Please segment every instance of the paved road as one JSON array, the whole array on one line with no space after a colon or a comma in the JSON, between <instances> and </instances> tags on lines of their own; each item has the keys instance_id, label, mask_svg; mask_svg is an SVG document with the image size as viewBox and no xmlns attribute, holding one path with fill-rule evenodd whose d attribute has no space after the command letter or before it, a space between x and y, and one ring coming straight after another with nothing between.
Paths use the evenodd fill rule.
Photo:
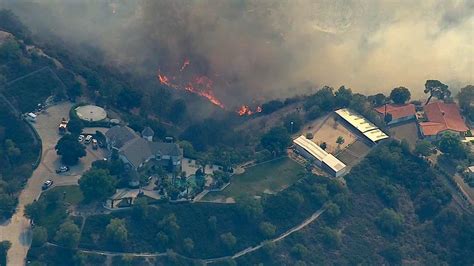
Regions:
<instances>
[{"instance_id":1,"label":"paved road","mask_svg":"<svg viewBox=\"0 0 474 266\"><path fill-rule=\"evenodd\" d=\"M71 168L69 174L57 175L54 170L60 165L59 159L55 152L54 147L60 137L57 132L57 127L62 117L68 117L69 110L73 104L69 103L63 103L52 107L37 116L37 120L34 126L42 140L43 153L40 165L33 173L19 197L19 203L15 213L11 219L0 225L0 240L8 240L13 244L8 253L8 265L24 265L25 258L31 242L31 234L29 222L24 216L24 206L32 202L40 196L42 183L48 179L52 179L56 185L67 185L76 184L82 172L90 167L91 162L102 157L88 148L88 156L81 159L81 163L77 166Z\"/></svg>"}]
</instances>

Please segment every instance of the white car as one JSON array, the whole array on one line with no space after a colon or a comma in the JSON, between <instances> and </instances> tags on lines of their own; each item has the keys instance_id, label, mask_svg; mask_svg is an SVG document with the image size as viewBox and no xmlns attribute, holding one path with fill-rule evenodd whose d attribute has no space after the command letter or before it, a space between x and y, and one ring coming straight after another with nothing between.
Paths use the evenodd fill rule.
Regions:
<instances>
[{"instance_id":1,"label":"white car","mask_svg":"<svg viewBox=\"0 0 474 266\"><path fill-rule=\"evenodd\" d=\"M82 142L84 139L84 135L79 135L78 140L78 142Z\"/></svg>"},{"instance_id":2,"label":"white car","mask_svg":"<svg viewBox=\"0 0 474 266\"><path fill-rule=\"evenodd\" d=\"M43 183L42 188L44 190L45 190L52 186L53 185L53 181L51 180L47 180Z\"/></svg>"},{"instance_id":3,"label":"white car","mask_svg":"<svg viewBox=\"0 0 474 266\"><path fill-rule=\"evenodd\" d=\"M89 144L92 140L93 136L92 138L92 135L87 135L87 137L86 137L84 142L85 144Z\"/></svg>"}]
</instances>

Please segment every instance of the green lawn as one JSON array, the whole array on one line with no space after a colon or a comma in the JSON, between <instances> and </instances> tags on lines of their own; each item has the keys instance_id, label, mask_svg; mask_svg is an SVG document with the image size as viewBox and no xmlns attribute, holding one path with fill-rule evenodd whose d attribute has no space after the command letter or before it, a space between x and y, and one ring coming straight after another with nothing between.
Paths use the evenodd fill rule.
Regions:
<instances>
[{"instance_id":1,"label":"green lawn","mask_svg":"<svg viewBox=\"0 0 474 266\"><path fill-rule=\"evenodd\" d=\"M45 194L52 193L58 193L62 197L66 192L65 197L65 202L70 204L72 205L76 205L80 203L83 199L83 195L79 187L79 186L72 185L70 186L65 186L55 187L47 191Z\"/></svg>"},{"instance_id":2,"label":"green lawn","mask_svg":"<svg viewBox=\"0 0 474 266\"><path fill-rule=\"evenodd\" d=\"M220 192L210 192L205 196L204 200L213 200L224 199L230 197L234 198L260 196L266 193L275 193L289 186L295 182L302 176L299 174L304 172L304 168L300 165L288 158L283 158L265 163L246 169L244 174L232 176L231 183L227 188Z\"/></svg>"}]
</instances>

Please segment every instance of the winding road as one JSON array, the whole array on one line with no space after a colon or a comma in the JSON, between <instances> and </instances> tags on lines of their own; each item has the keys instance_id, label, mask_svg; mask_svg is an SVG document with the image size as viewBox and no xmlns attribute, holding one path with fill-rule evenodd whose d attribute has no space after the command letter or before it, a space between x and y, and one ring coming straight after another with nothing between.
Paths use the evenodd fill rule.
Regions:
<instances>
[{"instance_id":1,"label":"winding road","mask_svg":"<svg viewBox=\"0 0 474 266\"><path fill-rule=\"evenodd\" d=\"M24 217L24 209L26 205L32 202L40 196L42 191L41 186L45 180L50 179L54 181L54 186L72 185L77 183L81 175L85 170L89 169L92 162L100 157L88 149L87 156L81 159L81 163L77 166L71 167L71 171L66 175L59 175L54 172L60 164L59 159L55 152L54 148L60 136L57 132L57 126L63 117L68 117L69 111L72 106L68 101L51 107L46 110L37 116L37 120L33 125L38 133L42 141L42 156L40 164L35 170L22 191L19 197L18 205L12 218L0 225L0 241L9 240L12 245L8 253L8 265L24 265L26 256L31 242L31 229L29 220Z\"/></svg>"}]
</instances>

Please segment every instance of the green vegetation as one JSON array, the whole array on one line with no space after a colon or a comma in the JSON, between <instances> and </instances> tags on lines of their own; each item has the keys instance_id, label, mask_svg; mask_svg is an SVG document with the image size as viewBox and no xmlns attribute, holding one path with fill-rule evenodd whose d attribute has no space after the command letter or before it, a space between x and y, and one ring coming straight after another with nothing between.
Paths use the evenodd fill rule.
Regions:
<instances>
[{"instance_id":1,"label":"green vegetation","mask_svg":"<svg viewBox=\"0 0 474 266\"><path fill-rule=\"evenodd\" d=\"M282 127L275 127L262 136L261 141L261 145L275 156L277 156L285 153L287 148L291 143L291 137L289 133L286 128Z\"/></svg>"},{"instance_id":2,"label":"green vegetation","mask_svg":"<svg viewBox=\"0 0 474 266\"><path fill-rule=\"evenodd\" d=\"M43 104L48 97L52 95L62 98L64 94L62 85L54 75L56 75L48 69L45 69L32 75L10 84L5 87L5 94L19 109L22 113L35 111L38 104ZM36 88L33 90L30 88Z\"/></svg>"},{"instance_id":3,"label":"green vegetation","mask_svg":"<svg viewBox=\"0 0 474 266\"><path fill-rule=\"evenodd\" d=\"M437 145L442 153L443 152L449 158L455 160L459 160L466 159L469 154L469 150L468 149L460 140L459 136L448 132L443 134L437 144Z\"/></svg>"},{"instance_id":4,"label":"green vegetation","mask_svg":"<svg viewBox=\"0 0 474 266\"><path fill-rule=\"evenodd\" d=\"M60 245L67 248L75 248L77 245L79 241L80 235L80 230L76 224L74 224L71 220L66 220L59 228L59 230L56 234L54 240Z\"/></svg>"},{"instance_id":5,"label":"green vegetation","mask_svg":"<svg viewBox=\"0 0 474 266\"><path fill-rule=\"evenodd\" d=\"M94 265L98 266L100 265L104 265L107 257L103 255L89 254L78 252L74 250L59 247L55 246L45 245L44 246L30 249L26 260L33 262L29 265ZM120 264L112 264L115 265L122 265Z\"/></svg>"},{"instance_id":6,"label":"green vegetation","mask_svg":"<svg viewBox=\"0 0 474 266\"><path fill-rule=\"evenodd\" d=\"M79 185L84 197L88 201L99 200L104 200L108 197L114 195L116 186L116 181L114 177L110 175L109 171L106 169L98 169L92 168L92 169L84 173L79 180Z\"/></svg>"},{"instance_id":7,"label":"green vegetation","mask_svg":"<svg viewBox=\"0 0 474 266\"><path fill-rule=\"evenodd\" d=\"M112 219L106 228L106 234L108 241L109 241L114 244L119 245L123 245L127 242L128 233L123 219Z\"/></svg>"},{"instance_id":8,"label":"green vegetation","mask_svg":"<svg viewBox=\"0 0 474 266\"><path fill-rule=\"evenodd\" d=\"M63 201L67 204L72 205L77 205L81 203L83 201L84 197L82 192L79 187L75 185L70 185L72 186L62 186L54 187L48 190L44 193L45 195L52 194L56 194L61 196Z\"/></svg>"},{"instance_id":9,"label":"green vegetation","mask_svg":"<svg viewBox=\"0 0 474 266\"><path fill-rule=\"evenodd\" d=\"M230 197L237 199L244 197L263 196L267 192L275 193L294 183L301 178L304 172L304 168L290 159L285 157L251 167L246 169L244 173L240 175L236 175L232 176L232 183L221 192L210 192L205 198L206 200L219 199L224 199Z\"/></svg>"},{"instance_id":10,"label":"green vegetation","mask_svg":"<svg viewBox=\"0 0 474 266\"><path fill-rule=\"evenodd\" d=\"M433 96L441 101L450 97L451 93L446 84L444 84L438 80L427 80L425 84L425 88L424 93L429 93L430 96L428 98L425 104L425 105L428 104Z\"/></svg>"},{"instance_id":11,"label":"green vegetation","mask_svg":"<svg viewBox=\"0 0 474 266\"><path fill-rule=\"evenodd\" d=\"M293 235L271 248L261 250L238 259L238 263L244 265L254 265L261 263L276 265L295 265L303 262L307 265L317 264L364 265L401 264L404 260L424 264L437 265L441 264L470 265L474 262L471 254L474 247L473 236L474 215L460 212L451 201L451 196L438 180L438 173L431 169L425 161L413 155L398 142L392 141L380 145L372 150L370 154L345 177L350 193L350 198L342 201L335 196L332 201L337 201L340 209L344 211L333 219L327 220L330 208L323 215L324 219L317 220L306 229L304 233L298 233ZM324 193L316 192L324 197Z\"/></svg>"},{"instance_id":12,"label":"green vegetation","mask_svg":"<svg viewBox=\"0 0 474 266\"><path fill-rule=\"evenodd\" d=\"M474 87L473 85L469 85L461 89L457 96L457 98L459 102L460 108L462 109L463 113L469 120L474 121Z\"/></svg>"},{"instance_id":13,"label":"green vegetation","mask_svg":"<svg viewBox=\"0 0 474 266\"><path fill-rule=\"evenodd\" d=\"M44 227L38 226L36 227L34 227L32 231L32 241L31 245L34 247L40 247L44 245L48 239L48 235L47 231Z\"/></svg>"},{"instance_id":14,"label":"green vegetation","mask_svg":"<svg viewBox=\"0 0 474 266\"><path fill-rule=\"evenodd\" d=\"M418 141L416 144L414 152L416 155L427 156L431 155L433 152L433 145L428 141L424 141L424 140L422 141Z\"/></svg>"},{"instance_id":15,"label":"green vegetation","mask_svg":"<svg viewBox=\"0 0 474 266\"><path fill-rule=\"evenodd\" d=\"M11 246L11 243L8 241L4 241L0 242L0 265L7 265L7 253Z\"/></svg>"},{"instance_id":16,"label":"green vegetation","mask_svg":"<svg viewBox=\"0 0 474 266\"><path fill-rule=\"evenodd\" d=\"M202 203L174 205L170 204L162 204L158 206L149 206L146 212L139 217L132 215L138 213L135 209L104 215L94 215L86 219L79 246L85 248L134 252L161 252L172 249L179 253L201 258L205 257L222 256L258 243L269 237L280 234L289 228L301 222L322 206L326 201L332 198L344 198L344 189L335 181L330 181L326 178L308 175L299 182L276 195L268 195L259 200L249 199L241 201L237 204L214 204ZM113 233L110 225L116 223L114 219L121 219L119 231L126 232L127 244L120 244L116 241L111 241ZM313 192L318 187L324 190L324 196ZM342 200L333 200L336 205L342 204ZM345 206L339 209L346 210Z\"/></svg>"},{"instance_id":17,"label":"green vegetation","mask_svg":"<svg viewBox=\"0 0 474 266\"><path fill-rule=\"evenodd\" d=\"M77 139L77 135L67 134L60 139L55 147L57 154L61 156L62 162L67 165L74 165L78 163L79 159L86 156L85 146L83 144L79 143Z\"/></svg>"},{"instance_id":18,"label":"green vegetation","mask_svg":"<svg viewBox=\"0 0 474 266\"><path fill-rule=\"evenodd\" d=\"M390 99L396 104L404 104L408 101L410 100L411 94L409 90L407 88L403 87L397 87L392 90L390 94Z\"/></svg>"},{"instance_id":19,"label":"green vegetation","mask_svg":"<svg viewBox=\"0 0 474 266\"><path fill-rule=\"evenodd\" d=\"M392 235L395 235L399 233L403 226L404 221L402 215L391 209L383 209L379 214L376 220L376 222L382 232Z\"/></svg>"}]
</instances>

